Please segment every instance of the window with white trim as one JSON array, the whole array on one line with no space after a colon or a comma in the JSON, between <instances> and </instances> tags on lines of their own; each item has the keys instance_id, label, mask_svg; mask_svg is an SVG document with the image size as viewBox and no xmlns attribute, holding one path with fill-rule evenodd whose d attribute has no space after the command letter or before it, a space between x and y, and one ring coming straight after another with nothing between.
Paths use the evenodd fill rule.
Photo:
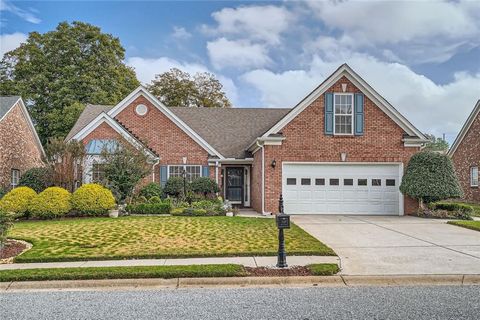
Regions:
<instances>
[{"instance_id":1,"label":"window with white trim","mask_svg":"<svg viewBox=\"0 0 480 320\"><path fill-rule=\"evenodd\" d=\"M13 188L17 186L18 186L20 177L20 170L16 169L12 169L11 172L11 185Z\"/></svg>"},{"instance_id":2,"label":"window with white trim","mask_svg":"<svg viewBox=\"0 0 480 320\"><path fill-rule=\"evenodd\" d=\"M104 181L105 179L105 164L103 163L93 163L92 166L92 181L95 182L100 183Z\"/></svg>"},{"instance_id":3,"label":"window with white trim","mask_svg":"<svg viewBox=\"0 0 480 320\"><path fill-rule=\"evenodd\" d=\"M202 167L199 165L170 165L172 166L168 166L168 177L183 177L183 172L185 169L186 175L186 180L190 182L202 176L201 175Z\"/></svg>"},{"instance_id":4,"label":"window with white trim","mask_svg":"<svg viewBox=\"0 0 480 320\"><path fill-rule=\"evenodd\" d=\"M334 134L343 135L353 135L353 94L334 94Z\"/></svg>"},{"instance_id":5,"label":"window with white trim","mask_svg":"<svg viewBox=\"0 0 480 320\"><path fill-rule=\"evenodd\" d=\"M474 187L478 187L479 185L479 174L478 167L471 167L470 172L470 178L471 186Z\"/></svg>"}]
</instances>

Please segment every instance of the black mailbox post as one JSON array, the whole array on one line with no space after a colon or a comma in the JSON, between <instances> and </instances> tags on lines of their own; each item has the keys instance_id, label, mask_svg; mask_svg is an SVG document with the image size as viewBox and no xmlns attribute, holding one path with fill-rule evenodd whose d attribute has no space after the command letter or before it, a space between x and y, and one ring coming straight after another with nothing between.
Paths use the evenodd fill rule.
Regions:
<instances>
[{"instance_id":1,"label":"black mailbox post","mask_svg":"<svg viewBox=\"0 0 480 320\"><path fill-rule=\"evenodd\" d=\"M280 195L279 204L279 213L276 217L276 225L279 230L279 234L278 238L279 242L278 250L277 267L280 268L284 268L288 267L286 260L285 242L284 235L284 229L290 229L290 216L284 213L283 202L283 197L284 196Z\"/></svg>"}]
</instances>

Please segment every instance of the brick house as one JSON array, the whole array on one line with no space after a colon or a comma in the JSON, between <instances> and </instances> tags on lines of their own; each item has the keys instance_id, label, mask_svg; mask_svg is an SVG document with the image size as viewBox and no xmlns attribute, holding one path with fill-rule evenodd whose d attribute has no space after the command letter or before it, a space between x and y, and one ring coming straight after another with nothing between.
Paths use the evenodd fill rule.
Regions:
<instances>
[{"instance_id":1,"label":"brick house","mask_svg":"<svg viewBox=\"0 0 480 320\"><path fill-rule=\"evenodd\" d=\"M201 176L209 176L220 184L222 196L240 206L251 207L261 213L278 213L278 198L283 193L286 213L311 213L386 214L399 215L413 211L417 203L404 197L398 190L404 167L415 152L419 151L427 138L348 66L344 64L292 109L190 108L166 107L141 86L115 106L102 106L88 105L67 137L84 142L90 158L84 169L84 183L101 176L101 165L98 161L98 146L117 139L125 139L133 144L142 144L149 148L153 174L147 179L163 185L170 176L180 176L185 170L189 179Z\"/></svg>"},{"instance_id":2,"label":"brick house","mask_svg":"<svg viewBox=\"0 0 480 320\"><path fill-rule=\"evenodd\" d=\"M18 185L20 177L25 171L31 168L43 166L44 164L42 159L45 155L44 150L38 136L28 112L21 97L17 96L0 97L0 188L9 189Z\"/></svg>"},{"instance_id":3,"label":"brick house","mask_svg":"<svg viewBox=\"0 0 480 320\"><path fill-rule=\"evenodd\" d=\"M453 144L448 152L448 154L452 159L459 182L464 192L464 199L468 201L480 203L479 171L480 163L480 99L476 104Z\"/></svg>"}]
</instances>

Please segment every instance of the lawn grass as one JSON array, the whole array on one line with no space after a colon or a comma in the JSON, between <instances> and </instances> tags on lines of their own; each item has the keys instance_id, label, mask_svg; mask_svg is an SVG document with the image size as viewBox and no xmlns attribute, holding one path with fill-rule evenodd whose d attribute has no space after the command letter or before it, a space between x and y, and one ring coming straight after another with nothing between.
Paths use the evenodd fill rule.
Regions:
<instances>
[{"instance_id":1,"label":"lawn grass","mask_svg":"<svg viewBox=\"0 0 480 320\"><path fill-rule=\"evenodd\" d=\"M210 265L195 265L173 266L147 266L125 267L88 267L82 268L78 267L72 268L25 269L9 270L0 271L0 282L21 281L71 280L104 279L128 279L151 278L162 278L166 279L177 278L202 277L235 277L246 276L247 274L243 266L235 264L212 264Z\"/></svg>"},{"instance_id":2,"label":"lawn grass","mask_svg":"<svg viewBox=\"0 0 480 320\"><path fill-rule=\"evenodd\" d=\"M32 249L17 257L14 262L40 262L150 258L210 257L215 256L265 256L277 254L277 231L274 219L269 219L238 217L148 217L97 218L71 219L52 221L36 221L15 223L8 235L9 238L24 240L33 244ZM285 231L286 247L288 255L335 255L334 251L297 226L292 223L292 228Z\"/></svg>"},{"instance_id":3,"label":"lawn grass","mask_svg":"<svg viewBox=\"0 0 480 320\"><path fill-rule=\"evenodd\" d=\"M480 221L448 221L448 224L456 225L462 227L478 231L480 231Z\"/></svg>"},{"instance_id":4,"label":"lawn grass","mask_svg":"<svg viewBox=\"0 0 480 320\"><path fill-rule=\"evenodd\" d=\"M337 264L327 263L323 263L325 264L311 264L307 266L310 270L312 273L312 275L318 276L333 275L339 272L339 268Z\"/></svg>"}]
</instances>

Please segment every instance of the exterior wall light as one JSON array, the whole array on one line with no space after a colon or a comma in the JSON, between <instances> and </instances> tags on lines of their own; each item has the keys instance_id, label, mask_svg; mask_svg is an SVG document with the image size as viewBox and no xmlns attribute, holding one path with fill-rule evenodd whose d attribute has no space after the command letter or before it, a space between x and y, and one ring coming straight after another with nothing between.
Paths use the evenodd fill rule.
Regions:
<instances>
[{"instance_id":1,"label":"exterior wall light","mask_svg":"<svg viewBox=\"0 0 480 320\"><path fill-rule=\"evenodd\" d=\"M272 160L271 165L272 168L275 168L276 166L276 160L274 160L276 159Z\"/></svg>"}]
</instances>

